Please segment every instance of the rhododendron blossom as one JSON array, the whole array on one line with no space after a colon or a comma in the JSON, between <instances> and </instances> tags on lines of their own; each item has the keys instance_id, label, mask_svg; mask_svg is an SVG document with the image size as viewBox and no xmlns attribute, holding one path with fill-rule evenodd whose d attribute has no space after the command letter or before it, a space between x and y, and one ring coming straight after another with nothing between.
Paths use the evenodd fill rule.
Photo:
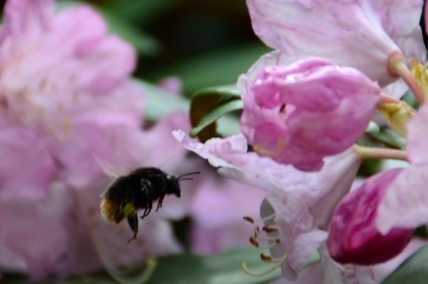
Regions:
<instances>
[{"instance_id":1,"label":"rhododendron blossom","mask_svg":"<svg viewBox=\"0 0 428 284\"><path fill-rule=\"evenodd\" d=\"M235 247L249 246L248 236L252 234L252 227L242 220L242 216L249 215L254 216L258 214L260 204L264 197L264 192L260 189L243 184L230 179L223 178L207 166L201 171L205 174L198 185L198 190L193 199L190 209L190 215L193 221L191 235L192 251L196 253L220 253L221 251Z\"/></svg>"},{"instance_id":2,"label":"rhododendron blossom","mask_svg":"<svg viewBox=\"0 0 428 284\"><path fill-rule=\"evenodd\" d=\"M411 165L403 170L403 171L396 179L394 183L389 189L381 203L379 204L378 215L376 222L378 228L383 234L387 234L392 228L398 227L409 228L411 229L428 223L428 192L426 186L428 178L428 155L426 150L428 127L428 105L423 105L416 116L408 123L408 136L407 151L408 159Z\"/></svg>"},{"instance_id":3,"label":"rhododendron blossom","mask_svg":"<svg viewBox=\"0 0 428 284\"><path fill-rule=\"evenodd\" d=\"M376 229L376 221L378 205L382 202L382 199L403 169L392 169L387 171L380 173L368 179L358 188L354 190L343 199L337 206L332 219L329 230L329 235L327 239L327 244L331 257L341 263L348 264L348 263L365 265L369 265L383 262L392 258L401 252L407 245L410 241L414 230L409 229L397 228L392 229L388 234L383 235Z\"/></svg>"},{"instance_id":4,"label":"rhododendron blossom","mask_svg":"<svg viewBox=\"0 0 428 284\"><path fill-rule=\"evenodd\" d=\"M182 113L172 114L148 130L141 131L144 97L140 90L129 78L136 59L134 49L120 38L108 34L104 21L91 7L77 6L53 15L54 1L9 0L6 4L0 36L0 146L2 158L0 162L0 269L28 273L33 281L52 276L64 278L71 274L86 273L102 268L104 264L109 268L143 262L147 254L155 255L181 251L181 247L175 239L167 219L182 217L187 211L190 195L176 202L165 200L165 204L172 202L162 213L150 216L142 226L146 227L133 244L125 245L131 231L125 222L115 227L104 224L99 215L100 196L110 181L103 172L97 159L112 164L122 170L129 170L138 166L152 166L160 163L168 154L177 158L167 169L178 172L191 170L195 164L185 162L185 152L169 133L175 128L189 128L188 118Z\"/></svg>"},{"instance_id":5,"label":"rhododendron blossom","mask_svg":"<svg viewBox=\"0 0 428 284\"><path fill-rule=\"evenodd\" d=\"M354 144L364 131L373 115L380 97L381 90L378 85L370 80L363 74L356 69L345 67L339 67L324 60L314 58L296 62L286 67L266 67L252 83L249 91L243 99L244 103L244 109L241 119L241 126L243 134L258 153L269 156L280 163L291 164L301 170L319 170L322 166L324 157L340 153Z\"/></svg>"},{"instance_id":6,"label":"rhododendron blossom","mask_svg":"<svg viewBox=\"0 0 428 284\"><path fill-rule=\"evenodd\" d=\"M291 166L281 165L266 157L261 157L255 153L247 153L247 146L245 138L241 135L233 136L224 139L214 138L209 140L204 144L190 140L183 131L175 131L174 136L188 149L207 159L214 167L220 167L218 171L224 175L244 183L262 188L266 191L266 197L275 212L274 219L278 232L278 239L280 239L282 252L287 256L283 266L283 274L290 279L295 279L313 251L317 250L327 237L327 231L332 213L336 204L348 193L350 189L360 163L359 159L355 152L350 149L340 155L329 157L320 172L302 172Z\"/></svg>"},{"instance_id":7,"label":"rhododendron blossom","mask_svg":"<svg viewBox=\"0 0 428 284\"><path fill-rule=\"evenodd\" d=\"M246 0L253 28L256 34L269 46L280 51L282 64L287 64L298 59L317 56L330 60L337 65L354 67L360 70L383 87L393 82L398 78L389 71L389 57L394 53L403 53L406 59L416 58L424 61L426 52L423 43L419 21L423 4L423 0L366 0L362 1L320 0L307 1L299 0L284 1L272 0Z\"/></svg>"}]
</instances>

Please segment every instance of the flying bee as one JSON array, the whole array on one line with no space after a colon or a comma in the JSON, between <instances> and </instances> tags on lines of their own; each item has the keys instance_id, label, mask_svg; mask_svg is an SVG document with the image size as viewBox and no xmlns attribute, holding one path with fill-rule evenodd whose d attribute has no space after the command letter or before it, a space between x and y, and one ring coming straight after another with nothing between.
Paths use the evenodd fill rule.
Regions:
<instances>
[{"instance_id":1,"label":"flying bee","mask_svg":"<svg viewBox=\"0 0 428 284\"><path fill-rule=\"evenodd\" d=\"M151 167L145 167L136 169L127 175L120 176L108 186L106 190L101 196L102 197L100 208L102 217L106 222L113 223L119 223L122 219L126 218L130 227L133 232L133 236L128 243L136 238L138 231L138 220L137 211L144 210L141 220L150 214L154 202L158 201L156 211L162 207L162 203L166 195L174 195L180 198L181 194L179 182L185 180L193 180L188 176L201 173L199 172L191 172L176 177L170 174L168 174L157 168Z\"/></svg>"}]
</instances>

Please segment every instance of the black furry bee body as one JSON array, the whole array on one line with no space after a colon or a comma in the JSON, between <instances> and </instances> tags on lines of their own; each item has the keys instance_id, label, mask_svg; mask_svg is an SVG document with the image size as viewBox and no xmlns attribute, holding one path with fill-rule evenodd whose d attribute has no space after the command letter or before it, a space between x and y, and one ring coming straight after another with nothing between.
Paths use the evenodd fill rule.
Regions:
<instances>
[{"instance_id":1,"label":"black furry bee body","mask_svg":"<svg viewBox=\"0 0 428 284\"><path fill-rule=\"evenodd\" d=\"M137 212L144 209L142 219L150 214L154 202L158 201L156 211L162 207L162 203L166 195L173 195L180 197L181 193L179 181L192 179L187 176L200 173L198 172L193 172L181 175L177 177L166 173L159 169L154 167L147 167L145 168L139 168L126 175L119 177L108 186L102 197L100 208L102 217L106 222L113 223L119 223L122 219L126 218L130 227L133 232L133 236L128 242L136 238L138 231L138 219Z\"/></svg>"}]
</instances>

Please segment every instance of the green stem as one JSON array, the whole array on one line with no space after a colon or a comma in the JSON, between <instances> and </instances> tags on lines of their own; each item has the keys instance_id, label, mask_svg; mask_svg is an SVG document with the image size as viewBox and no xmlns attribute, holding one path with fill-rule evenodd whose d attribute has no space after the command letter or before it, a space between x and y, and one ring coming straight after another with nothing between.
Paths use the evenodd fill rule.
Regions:
<instances>
[{"instance_id":1,"label":"green stem","mask_svg":"<svg viewBox=\"0 0 428 284\"><path fill-rule=\"evenodd\" d=\"M361 147L363 146L354 145L353 148L355 152L359 155L360 159L364 160L365 159L389 159L402 160L407 161L407 155L406 151L402 150L383 148Z\"/></svg>"}]
</instances>

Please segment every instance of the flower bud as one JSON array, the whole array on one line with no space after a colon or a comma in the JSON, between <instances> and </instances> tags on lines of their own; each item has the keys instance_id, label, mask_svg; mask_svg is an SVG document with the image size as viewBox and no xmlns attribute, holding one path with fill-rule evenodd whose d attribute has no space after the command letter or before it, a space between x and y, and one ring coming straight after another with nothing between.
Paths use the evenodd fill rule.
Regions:
<instances>
[{"instance_id":1,"label":"flower bud","mask_svg":"<svg viewBox=\"0 0 428 284\"><path fill-rule=\"evenodd\" d=\"M376 219L379 205L388 190L402 171L402 169L392 169L376 175L368 179L358 188L354 190L343 199L336 208L329 229L329 235L327 239L327 247L332 258L338 262L345 264L349 264L370 265L380 263L388 260L399 254L407 245L410 242L413 231L412 229L394 228L384 235L379 232L376 226Z\"/></svg>"},{"instance_id":2,"label":"flower bud","mask_svg":"<svg viewBox=\"0 0 428 284\"><path fill-rule=\"evenodd\" d=\"M338 154L353 145L365 130L376 108L381 90L377 83L373 82L358 70L348 67L340 67L322 59L313 58L302 60L288 66L265 67L252 83L249 91L244 98L244 110L241 119L241 129L249 142L259 154L269 156L278 162L285 164L291 164L298 169L309 171L319 170L323 164L323 157Z\"/></svg>"}]
</instances>

